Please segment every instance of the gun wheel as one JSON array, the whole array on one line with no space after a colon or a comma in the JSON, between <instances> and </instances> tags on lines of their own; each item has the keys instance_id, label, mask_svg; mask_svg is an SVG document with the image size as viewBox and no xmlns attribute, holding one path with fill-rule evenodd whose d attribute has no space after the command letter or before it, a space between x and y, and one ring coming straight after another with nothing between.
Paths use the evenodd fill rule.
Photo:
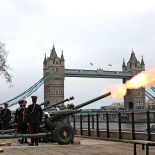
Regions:
<instances>
[{"instance_id":1,"label":"gun wheel","mask_svg":"<svg viewBox=\"0 0 155 155\"><path fill-rule=\"evenodd\" d=\"M57 143L61 145L64 145L72 143L74 138L74 130L72 126L68 124L59 124L55 129L53 133L53 136Z\"/></svg>"}]
</instances>

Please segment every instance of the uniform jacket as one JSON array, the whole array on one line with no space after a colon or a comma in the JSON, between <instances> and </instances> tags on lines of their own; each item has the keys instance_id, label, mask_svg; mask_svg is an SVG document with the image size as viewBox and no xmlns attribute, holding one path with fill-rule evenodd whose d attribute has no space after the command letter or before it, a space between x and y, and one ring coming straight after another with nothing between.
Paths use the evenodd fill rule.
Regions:
<instances>
[{"instance_id":1,"label":"uniform jacket","mask_svg":"<svg viewBox=\"0 0 155 155\"><path fill-rule=\"evenodd\" d=\"M16 110L15 119L15 123L22 124L26 124L27 122L27 108L19 108Z\"/></svg>"},{"instance_id":2,"label":"uniform jacket","mask_svg":"<svg viewBox=\"0 0 155 155\"><path fill-rule=\"evenodd\" d=\"M35 103L36 104L32 104L28 106L27 115L28 113L28 123L40 123L42 121L43 113L41 106Z\"/></svg>"},{"instance_id":3,"label":"uniform jacket","mask_svg":"<svg viewBox=\"0 0 155 155\"><path fill-rule=\"evenodd\" d=\"M9 122L11 119L11 113L10 109L3 109L1 112L1 120L4 122Z\"/></svg>"},{"instance_id":4,"label":"uniform jacket","mask_svg":"<svg viewBox=\"0 0 155 155\"><path fill-rule=\"evenodd\" d=\"M22 107L18 108L17 108L15 112L15 120L14 121L15 123L19 123L18 120L18 116L19 118L18 113L21 108Z\"/></svg>"}]
</instances>

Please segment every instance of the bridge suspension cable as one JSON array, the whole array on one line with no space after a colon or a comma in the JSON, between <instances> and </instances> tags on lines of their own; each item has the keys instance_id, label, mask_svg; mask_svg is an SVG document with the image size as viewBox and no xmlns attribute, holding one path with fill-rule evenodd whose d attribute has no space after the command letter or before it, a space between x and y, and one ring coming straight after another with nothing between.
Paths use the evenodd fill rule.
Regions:
<instances>
[{"instance_id":1,"label":"bridge suspension cable","mask_svg":"<svg viewBox=\"0 0 155 155\"><path fill-rule=\"evenodd\" d=\"M49 77L49 74L46 75L37 82L31 87L22 93L12 99L0 104L1 105L5 104L3 103L8 103L9 108L10 107L17 104L19 100L23 100L27 98L28 97L40 87Z\"/></svg>"},{"instance_id":2,"label":"bridge suspension cable","mask_svg":"<svg viewBox=\"0 0 155 155\"><path fill-rule=\"evenodd\" d=\"M153 86L151 88L155 93L155 87Z\"/></svg>"},{"instance_id":3,"label":"bridge suspension cable","mask_svg":"<svg viewBox=\"0 0 155 155\"><path fill-rule=\"evenodd\" d=\"M153 101L154 104L155 102L155 97L149 93L149 92L145 90L145 95L152 101ZM151 89L152 89L152 88L151 87Z\"/></svg>"}]
</instances>

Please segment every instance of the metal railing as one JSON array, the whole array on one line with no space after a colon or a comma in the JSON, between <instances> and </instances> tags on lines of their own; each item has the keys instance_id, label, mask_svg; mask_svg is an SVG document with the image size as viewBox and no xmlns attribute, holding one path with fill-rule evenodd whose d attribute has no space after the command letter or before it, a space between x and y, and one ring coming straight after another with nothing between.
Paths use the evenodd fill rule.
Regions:
<instances>
[{"instance_id":1,"label":"metal railing","mask_svg":"<svg viewBox=\"0 0 155 155\"><path fill-rule=\"evenodd\" d=\"M118 139L122 139L122 132L130 132L132 136L132 140L135 140L135 137L136 133L145 133L147 137L147 140L151 140L151 135L154 131L155 133L155 111L148 111L138 112L130 111L132 112L122 113L121 112L115 113L107 113L109 112L102 114L101 113L82 115L84 114L76 115L71 120L74 129L78 129L80 130L80 134L83 135L83 130L86 129L87 131L87 135L90 136L91 132L91 130L96 130L97 136L98 138L99 136L99 132L101 131L105 131L106 133L107 138L109 138L109 134L111 131L118 132Z\"/></svg>"}]
</instances>

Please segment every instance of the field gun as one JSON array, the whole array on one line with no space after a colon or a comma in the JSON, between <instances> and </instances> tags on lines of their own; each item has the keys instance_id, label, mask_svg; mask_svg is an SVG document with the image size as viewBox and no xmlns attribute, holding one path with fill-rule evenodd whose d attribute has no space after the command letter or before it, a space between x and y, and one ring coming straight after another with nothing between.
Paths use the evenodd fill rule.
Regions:
<instances>
[{"instance_id":1,"label":"field gun","mask_svg":"<svg viewBox=\"0 0 155 155\"><path fill-rule=\"evenodd\" d=\"M72 126L66 121L70 116L72 116L81 111L80 107L81 108L87 105L97 101L101 99L111 95L111 93L110 92L105 94L88 101L80 104L76 106L75 106L72 104L68 105L66 108L66 109L61 110L61 109L58 111L52 111L49 118L48 117L44 119L44 124L45 130L49 131L53 131L53 136L52 136L57 143L62 144L68 144L72 142L74 138L74 130Z\"/></svg>"},{"instance_id":2,"label":"field gun","mask_svg":"<svg viewBox=\"0 0 155 155\"><path fill-rule=\"evenodd\" d=\"M36 137L44 137L44 139L50 139L56 141L58 144L63 145L69 144L73 142L74 136L74 131L73 127L69 123L65 121L70 116L72 116L81 111L80 107L81 108L85 106L101 99L111 95L111 93L110 92L105 94L88 101L83 103L76 106L75 106L72 104L68 105L65 109L57 111L52 111L50 117L44 117L44 120L42 125L41 126L41 133L37 134L24 134L6 135L0 135L0 139L15 138L25 137L30 138L35 136Z\"/></svg>"}]
</instances>

